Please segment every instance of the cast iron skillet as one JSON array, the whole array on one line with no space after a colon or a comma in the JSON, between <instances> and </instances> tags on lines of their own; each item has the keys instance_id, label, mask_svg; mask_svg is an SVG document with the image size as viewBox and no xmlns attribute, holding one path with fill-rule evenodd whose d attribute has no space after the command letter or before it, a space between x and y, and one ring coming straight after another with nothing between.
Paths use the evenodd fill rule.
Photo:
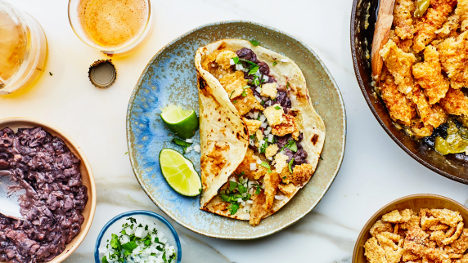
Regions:
<instances>
[{"instance_id":1,"label":"cast iron skillet","mask_svg":"<svg viewBox=\"0 0 468 263\"><path fill-rule=\"evenodd\" d=\"M370 59L366 59L366 50L370 53L379 0L353 0L353 6L351 20L351 30L350 34L351 50L355 72L359 85L369 107L376 118L387 133L403 150L420 163L430 169L450 179L466 184L468 184L468 158L465 154L450 155L444 156L434 151L433 149L422 143L414 140L407 136L403 130L399 130L394 126L387 110L381 99L375 97L372 85L371 70ZM369 14L367 30L365 27L366 14ZM366 11L370 3L369 13Z\"/></svg>"}]
</instances>

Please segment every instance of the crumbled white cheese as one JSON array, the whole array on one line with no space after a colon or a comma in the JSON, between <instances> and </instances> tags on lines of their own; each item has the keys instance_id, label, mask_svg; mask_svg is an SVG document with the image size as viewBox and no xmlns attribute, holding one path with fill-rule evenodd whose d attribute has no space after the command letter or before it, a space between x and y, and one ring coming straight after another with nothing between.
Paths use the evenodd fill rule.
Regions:
<instances>
[{"instance_id":1,"label":"crumbled white cheese","mask_svg":"<svg viewBox=\"0 0 468 263\"><path fill-rule=\"evenodd\" d=\"M279 148L278 148L277 144L272 144L268 146L265 151L265 156L268 158L270 158L276 154Z\"/></svg>"},{"instance_id":2,"label":"crumbled white cheese","mask_svg":"<svg viewBox=\"0 0 468 263\"><path fill-rule=\"evenodd\" d=\"M267 83L262 86L261 95L266 97L270 97L271 99L275 99L277 96L277 83Z\"/></svg>"},{"instance_id":3,"label":"crumbled white cheese","mask_svg":"<svg viewBox=\"0 0 468 263\"><path fill-rule=\"evenodd\" d=\"M274 105L265 109L263 113L266 117L270 126L274 126L282 123L283 121L283 116L284 112L282 107L278 105Z\"/></svg>"},{"instance_id":4,"label":"crumbled white cheese","mask_svg":"<svg viewBox=\"0 0 468 263\"><path fill-rule=\"evenodd\" d=\"M289 157L285 155L280 152L281 153L276 154L275 159L276 164L275 165L277 174L278 173L282 173L283 169L288 166L287 162L288 158Z\"/></svg>"}]
</instances>

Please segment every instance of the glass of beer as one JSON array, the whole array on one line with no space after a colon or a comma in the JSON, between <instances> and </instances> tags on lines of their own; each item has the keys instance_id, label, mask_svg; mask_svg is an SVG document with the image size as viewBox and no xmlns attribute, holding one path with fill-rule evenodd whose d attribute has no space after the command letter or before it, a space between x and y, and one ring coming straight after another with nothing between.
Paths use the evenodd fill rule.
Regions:
<instances>
[{"instance_id":1,"label":"glass of beer","mask_svg":"<svg viewBox=\"0 0 468 263\"><path fill-rule=\"evenodd\" d=\"M12 6L4 1L0 0L0 95L7 95L21 89L32 84L44 70L47 57L47 40L42 28L34 18L27 14L16 9Z\"/></svg>"},{"instance_id":2,"label":"glass of beer","mask_svg":"<svg viewBox=\"0 0 468 263\"><path fill-rule=\"evenodd\" d=\"M126 55L140 47L148 38L152 25L152 16L150 0L70 0L68 10L69 20L72 28L79 39L88 45L110 56L115 55Z\"/></svg>"}]
</instances>

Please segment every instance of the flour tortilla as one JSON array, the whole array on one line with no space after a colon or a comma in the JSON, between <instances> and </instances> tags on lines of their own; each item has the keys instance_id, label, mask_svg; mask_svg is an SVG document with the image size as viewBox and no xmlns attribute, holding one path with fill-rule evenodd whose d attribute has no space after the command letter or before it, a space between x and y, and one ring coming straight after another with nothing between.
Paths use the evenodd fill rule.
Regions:
<instances>
[{"instance_id":1,"label":"flour tortilla","mask_svg":"<svg viewBox=\"0 0 468 263\"><path fill-rule=\"evenodd\" d=\"M221 48L229 48L236 51L245 47L254 51L260 61L267 63L270 69L270 75L274 76L279 86L284 87L289 83L289 90L288 95L292 103L291 110L297 113L296 119L299 129L303 134L302 146L308 154L307 161L316 169L325 140L325 126L323 121L313 108L303 74L299 67L291 59L272 51L259 46L253 46L249 41L234 39L224 39L198 49L195 58L195 63L199 81L201 149L202 175L203 188L201 200L201 209L224 216L242 220L249 220L250 214L240 210L232 216L227 209L228 204L217 195L220 189L227 183L229 178L244 158L248 147L248 133L239 113L230 100L229 95L217 79L207 71L202 68L202 63L206 57L214 51ZM213 142L230 145L230 150L222 151L221 155L228 161L218 174L213 174L208 167L213 167L213 160L209 158L213 153ZM277 211L287 203L307 183L299 186L283 200L274 200L272 208L263 218L267 217ZM222 127L228 127L224 133L219 132ZM232 126L226 124L227 119L231 122ZM219 114L220 110L226 114ZM273 66L274 61L278 63Z\"/></svg>"}]
</instances>

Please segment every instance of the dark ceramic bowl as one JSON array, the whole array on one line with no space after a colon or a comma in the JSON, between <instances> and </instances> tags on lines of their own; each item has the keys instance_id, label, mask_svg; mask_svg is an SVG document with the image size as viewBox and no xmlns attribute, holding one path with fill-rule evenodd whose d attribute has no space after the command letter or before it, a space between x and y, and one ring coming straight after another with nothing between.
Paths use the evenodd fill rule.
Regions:
<instances>
[{"instance_id":1,"label":"dark ceramic bowl","mask_svg":"<svg viewBox=\"0 0 468 263\"><path fill-rule=\"evenodd\" d=\"M466 155L462 154L443 156L422 143L412 139L402 130L396 128L382 100L374 96L374 90L372 84L370 59L366 59L366 50L370 54L379 1L377 0L354 0L351 19L351 27L350 38L354 68L358 83L369 107L376 118L387 133L403 150L420 163L430 169L450 179L466 184L468 184L468 159ZM365 27L366 14L369 14L367 30Z\"/></svg>"}]
</instances>

